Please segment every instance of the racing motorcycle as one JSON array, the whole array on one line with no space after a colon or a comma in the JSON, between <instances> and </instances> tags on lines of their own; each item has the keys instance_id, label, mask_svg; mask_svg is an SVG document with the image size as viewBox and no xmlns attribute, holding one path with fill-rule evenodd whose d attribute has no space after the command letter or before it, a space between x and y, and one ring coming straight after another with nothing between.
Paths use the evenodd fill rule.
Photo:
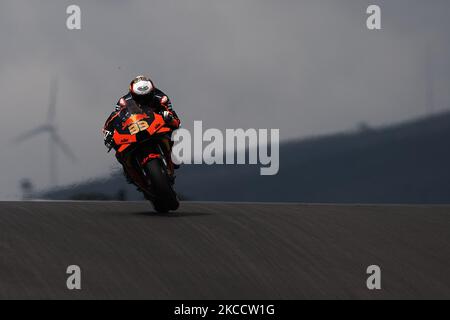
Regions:
<instances>
[{"instance_id":1,"label":"racing motorcycle","mask_svg":"<svg viewBox=\"0 0 450 320\"><path fill-rule=\"evenodd\" d=\"M174 182L168 171L168 161L165 150L164 140L167 142L167 135L171 133L173 129L169 128L164 120L162 115L149 111L144 112L134 101L129 100L125 106L112 121L113 132L111 132L114 143L113 147L116 152L116 157L122 159L127 159L141 175L143 181L145 181L145 186L139 186L140 191L142 191L146 199L152 203L156 212L165 213L171 210L177 210L179 206L179 201L176 193L173 187Z\"/></svg>"}]
</instances>

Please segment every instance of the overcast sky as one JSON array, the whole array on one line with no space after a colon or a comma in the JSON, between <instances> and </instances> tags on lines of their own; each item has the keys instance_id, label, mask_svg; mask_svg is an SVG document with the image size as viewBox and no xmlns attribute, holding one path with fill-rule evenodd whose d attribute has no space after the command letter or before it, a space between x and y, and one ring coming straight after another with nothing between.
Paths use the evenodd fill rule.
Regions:
<instances>
[{"instance_id":1,"label":"overcast sky","mask_svg":"<svg viewBox=\"0 0 450 320\"><path fill-rule=\"evenodd\" d=\"M186 128L191 128L194 120L203 120L205 127L223 128L279 128L283 140L354 129L362 121L374 126L393 123L424 115L426 108L426 51L430 53L434 96L437 110L449 109L450 103L450 38L448 34L450 7L449 0L399 0L391 1L335 0L226 0L60 1L2 0L0 4L0 94L2 101L0 123L0 199L13 199L19 195L19 181L27 176L39 188L46 188L49 182L48 155L48 138L40 136L16 146L10 144L15 135L45 122L50 82L55 75L59 80L57 115L60 133L80 159L75 165L59 154L58 164L62 185L108 174L116 166L113 154L106 154L100 130L118 98L125 92L132 77L142 73L149 74L157 85L170 96ZM366 27L366 10L369 4L379 4L382 9L382 31L369 31ZM66 7L71 4L80 5L82 12L82 29L77 31L66 30Z\"/></svg>"}]
</instances>

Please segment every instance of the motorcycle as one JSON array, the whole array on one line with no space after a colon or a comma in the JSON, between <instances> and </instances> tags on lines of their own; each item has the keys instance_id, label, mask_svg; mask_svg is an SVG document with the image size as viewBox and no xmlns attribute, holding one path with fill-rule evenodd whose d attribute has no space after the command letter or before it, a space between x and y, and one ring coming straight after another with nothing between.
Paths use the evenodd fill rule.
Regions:
<instances>
[{"instance_id":1,"label":"motorcycle","mask_svg":"<svg viewBox=\"0 0 450 320\"><path fill-rule=\"evenodd\" d=\"M172 133L173 129L168 127L161 114L149 111L145 112L133 101L129 100L112 121L113 132L111 133L114 143L114 147L117 159L127 159L141 175L142 181L145 181L145 185L139 185L139 189L143 192L145 198L151 202L157 212L166 213L172 210L177 210L179 206L179 202L178 197L173 187L174 182L168 171L169 160L166 155L163 148L165 148L164 141L167 143L167 135Z\"/></svg>"}]
</instances>

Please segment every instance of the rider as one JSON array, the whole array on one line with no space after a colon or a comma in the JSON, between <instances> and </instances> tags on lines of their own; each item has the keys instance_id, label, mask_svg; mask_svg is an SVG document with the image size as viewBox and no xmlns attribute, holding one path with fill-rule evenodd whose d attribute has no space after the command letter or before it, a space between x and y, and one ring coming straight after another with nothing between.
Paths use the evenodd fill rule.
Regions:
<instances>
[{"instance_id":1,"label":"rider","mask_svg":"<svg viewBox=\"0 0 450 320\"><path fill-rule=\"evenodd\" d=\"M122 109L127 106L127 101L132 100L142 109L158 113L162 116L166 123L166 125L174 130L179 128L180 121L176 113L173 109L170 99L162 91L155 87L153 81L146 76L140 75L133 79L130 84L128 93L120 98L115 109L108 118L103 129L105 137L105 144L109 150L115 146L113 138L113 133L114 129L111 127L112 121L119 114ZM140 187L145 184L141 176L133 166L130 159L125 159L117 156L118 161L123 165L125 174L129 181L133 182ZM174 165L171 159L171 151L173 143L169 134L163 141L165 148L165 155L168 160L168 167L169 175L173 176L174 170L179 167Z\"/></svg>"}]
</instances>

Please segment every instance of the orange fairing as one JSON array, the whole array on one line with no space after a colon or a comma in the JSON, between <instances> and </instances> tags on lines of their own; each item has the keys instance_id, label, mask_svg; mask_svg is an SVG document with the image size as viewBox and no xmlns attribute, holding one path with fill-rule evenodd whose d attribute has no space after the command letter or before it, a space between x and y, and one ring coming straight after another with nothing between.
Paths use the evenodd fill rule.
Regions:
<instances>
[{"instance_id":1,"label":"orange fairing","mask_svg":"<svg viewBox=\"0 0 450 320\"><path fill-rule=\"evenodd\" d=\"M119 148L117 152L120 153L122 152L130 146L132 144L123 144L125 145L121 145Z\"/></svg>"},{"instance_id":2,"label":"orange fairing","mask_svg":"<svg viewBox=\"0 0 450 320\"><path fill-rule=\"evenodd\" d=\"M155 135L153 134L158 133L170 132L171 130L170 128L166 127L165 126L166 123L161 115L155 113L154 116L154 120L147 129L146 131L151 135Z\"/></svg>"},{"instance_id":3,"label":"orange fairing","mask_svg":"<svg viewBox=\"0 0 450 320\"><path fill-rule=\"evenodd\" d=\"M114 141L116 145L120 146L118 150L117 150L119 153L124 151L127 148L133 143L137 142L137 139L135 135L121 134L119 134L115 129L114 136Z\"/></svg>"},{"instance_id":4,"label":"orange fairing","mask_svg":"<svg viewBox=\"0 0 450 320\"><path fill-rule=\"evenodd\" d=\"M165 122L162 116L158 114L154 113L155 118L154 120L151 124L147 130L150 134L151 135L152 135L159 131L161 132L163 132L159 130L164 127L165 123Z\"/></svg>"},{"instance_id":5,"label":"orange fairing","mask_svg":"<svg viewBox=\"0 0 450 320\"><path fill-rule=\"evenodd\" d=\"M148 116L144 114L132 114L123 124L122 129L124 129L133 124L134 123L138 122L142 120L144 120L148 118Z\"/></svg>"},{"instance_id":6,"label":"orange fairing","mask_svg":"<svg viewBox=\"0 0 450 320\"><path fill-rule=\"evenodd\" d=\"M171 132L173 130L170 128L165 126L166 124L162 116L158 114L154 113L154 118L152 122L148 124L147 120L150 118L145 114L134 114L129 118L122 124L122 129L130 132L126 134L122 134L115 130L114 131L114 141L117 146L120 146L117 152L122 152L128 148L132 144L137 142L137 133L141 131L147 131L149 134L151 136L157 133ZM132 128L133 130L129 129Z\"/></svg>"},{"instance_id":7,"label":"orange fairing","mask_svg":"<svg viewBox=\"0 0 450 320\"><path fill-rule=\"evenodd\" d=\"M137 142L137 139L135 135L126 134L122 134L118 133L115 129L114 136L114 142L118 145L128 144Z\"/></svg>"}]
</instances>

